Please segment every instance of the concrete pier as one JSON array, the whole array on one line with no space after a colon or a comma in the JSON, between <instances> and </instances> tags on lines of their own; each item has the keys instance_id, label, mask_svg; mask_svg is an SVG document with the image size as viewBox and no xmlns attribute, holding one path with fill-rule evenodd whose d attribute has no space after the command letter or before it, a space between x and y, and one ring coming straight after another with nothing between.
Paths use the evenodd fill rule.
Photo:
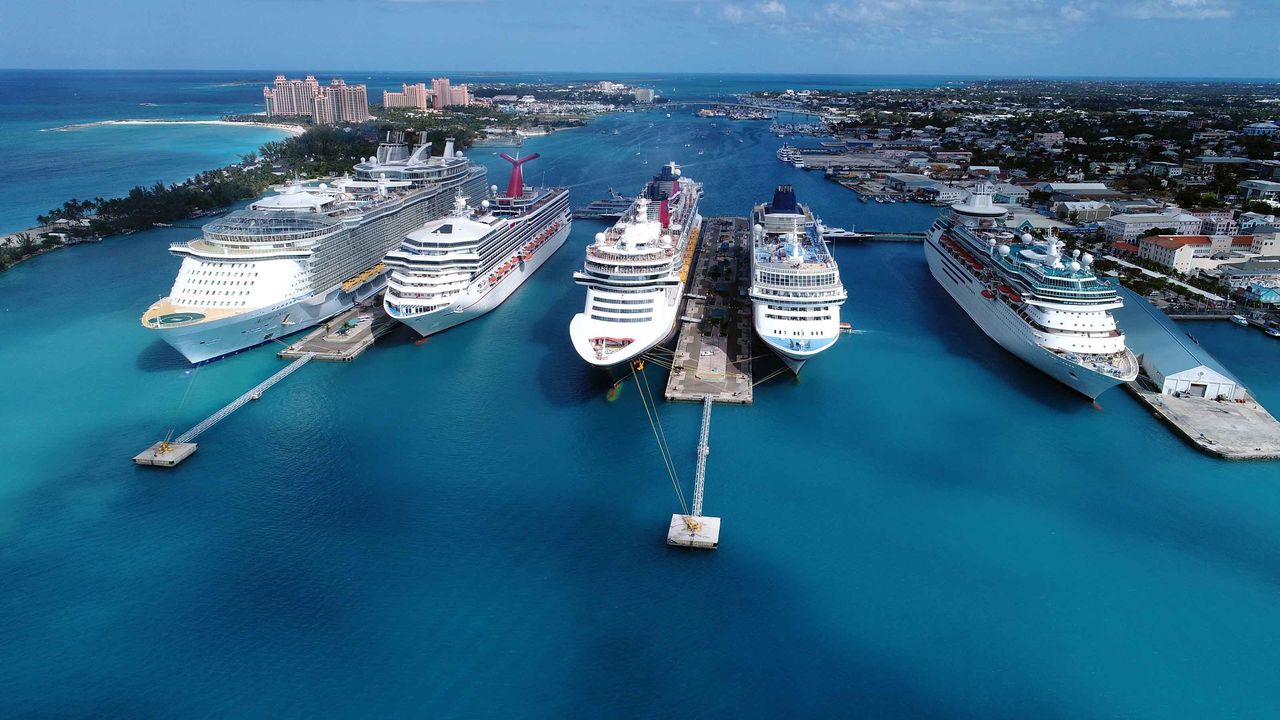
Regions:
<instances>
[{"instance_id":1,"label":"concrete pier","mask_svg":"<svg viewBox=\"0 0 1280 720\"><path fill-rule=\"evenodd\" d=\"M746 217L706 218L700 232L700 246L680 313L681 325L673 356L671 372L665 393L667 400L699 402L706 396L723 403L748 404L752 402L752 368L753 334L751 319L751 304L745 293L750 283L750 225Z\"/></svg>"},{"instance_id":2,"label":"concrete pier","mask_svg":"<svg viewBox=\"0 0 1280 720\"><path fill-rule=\"evenodd\" d=\"M1143 386L1140 379L1124 386L1156 415L1190 443L1206 453L1227 459L1280 459L1280 423L1254 399L1242 391L1241 402L1218 401L1199 397L1180 397L1160 393Z\"/></svg>"},{"instance_id":3,"label":"concrete pier","mask_svg":"<svg viewBox=\"0 0 1280 720\"><path fill-rule=\"evenodd\" d=\"M303 338L277 354L281 359L296 359L310 353L316 360L334 362L351 362L374 344L376 339L392 329L395 323L384 311L380 293L328 321L307 334Z\"/></svg>"}]
</instances>

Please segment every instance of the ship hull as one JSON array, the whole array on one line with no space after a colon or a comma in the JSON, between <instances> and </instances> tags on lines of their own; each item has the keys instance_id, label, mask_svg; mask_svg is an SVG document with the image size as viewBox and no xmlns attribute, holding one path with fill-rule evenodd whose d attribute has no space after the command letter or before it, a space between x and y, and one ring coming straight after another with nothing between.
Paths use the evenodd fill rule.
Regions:
<instances>
[{"instance_id":1,"label":"ship hull","mask_svg":"<svg viewBox=\"0 0 1280 720\"><path fill-rule=\"evenodd\" d=\"M585 329L589 317L583 313L574 317L570 325L570 333L575 349L583 360L606 373L615 381L629 376L631 372L631 362L641 358L649 350L666 344L674 338L677 326L677 320L684 283L675 286L675 302L667 307L659 308L660 316L646 325L631 344L613 353L605 361L598 358L588 339L590 332Z\"/></svg>"},{"instance_id":2,"label":"ship hull","mask_svg":"<svg viewBox=\"0 0 1280 720\"><path fill-rule=\"evenodd\" d=\"M265 308L240 314L227 318L183 326L163 326L153 329L161 338L193 364L203 363L252 348L313 327L350 308L378 292L385 286L386 276L381 275L350 291L343 291L339 285L325 293L296 299Z\"/></svg>"},{"instance_id":3,"label":"ship hull","mask_svg":"<svg viewBox=\"0 0 1280 720\"><path fill-rule=\"evenodd\" d=\"M421 336L426 337L459 325L489 312L504 302L566 242L572 223L566 222L563 227L537 249L530 260L525 261L495 285L489 286L482 280L479 288L474 284L456 298L450 305L435 312L409 317L392 316L411 328Z\"/></svg>"},{"instance_id":4,"label":"ship hull","mask_svg":"<svg viewBox=\"0 0 1280 720\"><path fill-rule=\"evenodd\" d=\"M973 321L996 343L1042 372L1092 400L1105 391L1120 383L1122 379L1095 371L1072 362L1044 348L1035 341L1026 325L1003 303L982 296L983 285L961 268L959 264L946 256L936 245L937 238L931 236L924 241L924 251L932 275Z\"/></svg>"},{"instance_id":5,"label":"ship hull","mask_svg":"<svg viewBox=\"0 0 1280 720\"><path fill-rule=\"evenodd\" d=\"M794 374L798 375L806 362L835 344L835 338L817 338L810 340L808 348L802 350L794 347L794 342L787 338L763 335L757 331L757 335L782 361Z\"/></svg>"}]
</instances>

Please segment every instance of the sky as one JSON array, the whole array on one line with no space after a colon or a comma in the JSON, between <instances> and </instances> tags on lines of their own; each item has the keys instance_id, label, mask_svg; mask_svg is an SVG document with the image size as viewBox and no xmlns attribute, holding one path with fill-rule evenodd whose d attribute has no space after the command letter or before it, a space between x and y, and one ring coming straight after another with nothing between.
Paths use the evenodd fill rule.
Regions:
<instances>
[{"instance_id":1,"label":"sky","mask_svg":"<svg viewBox=\"0 0 1280 720\"><path fill-rule=\"evenodd\" d=\"M1005 76L1278 77L1275 49L1280 23L1280 0L641 0L209 0L0 0L0 66L5 68L414 70L509 71L915 74Z\"/></svg>"}]
</instances>

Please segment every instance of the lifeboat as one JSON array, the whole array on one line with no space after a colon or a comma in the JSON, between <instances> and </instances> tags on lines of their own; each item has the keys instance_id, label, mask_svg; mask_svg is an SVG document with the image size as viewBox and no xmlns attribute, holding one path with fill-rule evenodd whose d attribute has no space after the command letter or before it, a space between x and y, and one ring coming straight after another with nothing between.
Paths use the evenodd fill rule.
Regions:
<instances>
[{"instance_id":1,"label":"lifeboat","mask_svg":"<svg viewBox=\"0 0 1280 720\"><path fill-rule=\"evenodd\" d=\"M981 293L983 297L984 297L990 300L994 300L995 296L990 289L984 289Z\"/></svg>"}]
</instances>

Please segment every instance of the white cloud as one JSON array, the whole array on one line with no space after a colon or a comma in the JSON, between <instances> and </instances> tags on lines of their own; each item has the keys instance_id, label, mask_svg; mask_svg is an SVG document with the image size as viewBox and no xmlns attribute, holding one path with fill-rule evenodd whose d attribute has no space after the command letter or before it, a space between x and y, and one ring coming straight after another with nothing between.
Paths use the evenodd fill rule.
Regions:
<instances>
[{"instance_id":1,"label":"white cloud","mask_svg":"<svg viewBox=\"0 0 1280 720\"><path fill-rule=\"evenodd\" d=\"M1121 4L1118 9L1121 14L1138 19L1216 19L1229 18L1235 16L1235 8L1226 0L1135 0Z\"/></svg>"},{"instance_id":2,"label":"white cloud","mask_svg":"<svg viewBox=\"0 0 1280 720\"><path fill-rule=\"evenodd\" d=\"M723 4L720 9L721 17L727 21L740 24L749 23L772 23L786 18L787 12L786 6L778 0L763 0L763 1L750 4L736 3L731 2Z\"/></svg>"}]
</instances>

